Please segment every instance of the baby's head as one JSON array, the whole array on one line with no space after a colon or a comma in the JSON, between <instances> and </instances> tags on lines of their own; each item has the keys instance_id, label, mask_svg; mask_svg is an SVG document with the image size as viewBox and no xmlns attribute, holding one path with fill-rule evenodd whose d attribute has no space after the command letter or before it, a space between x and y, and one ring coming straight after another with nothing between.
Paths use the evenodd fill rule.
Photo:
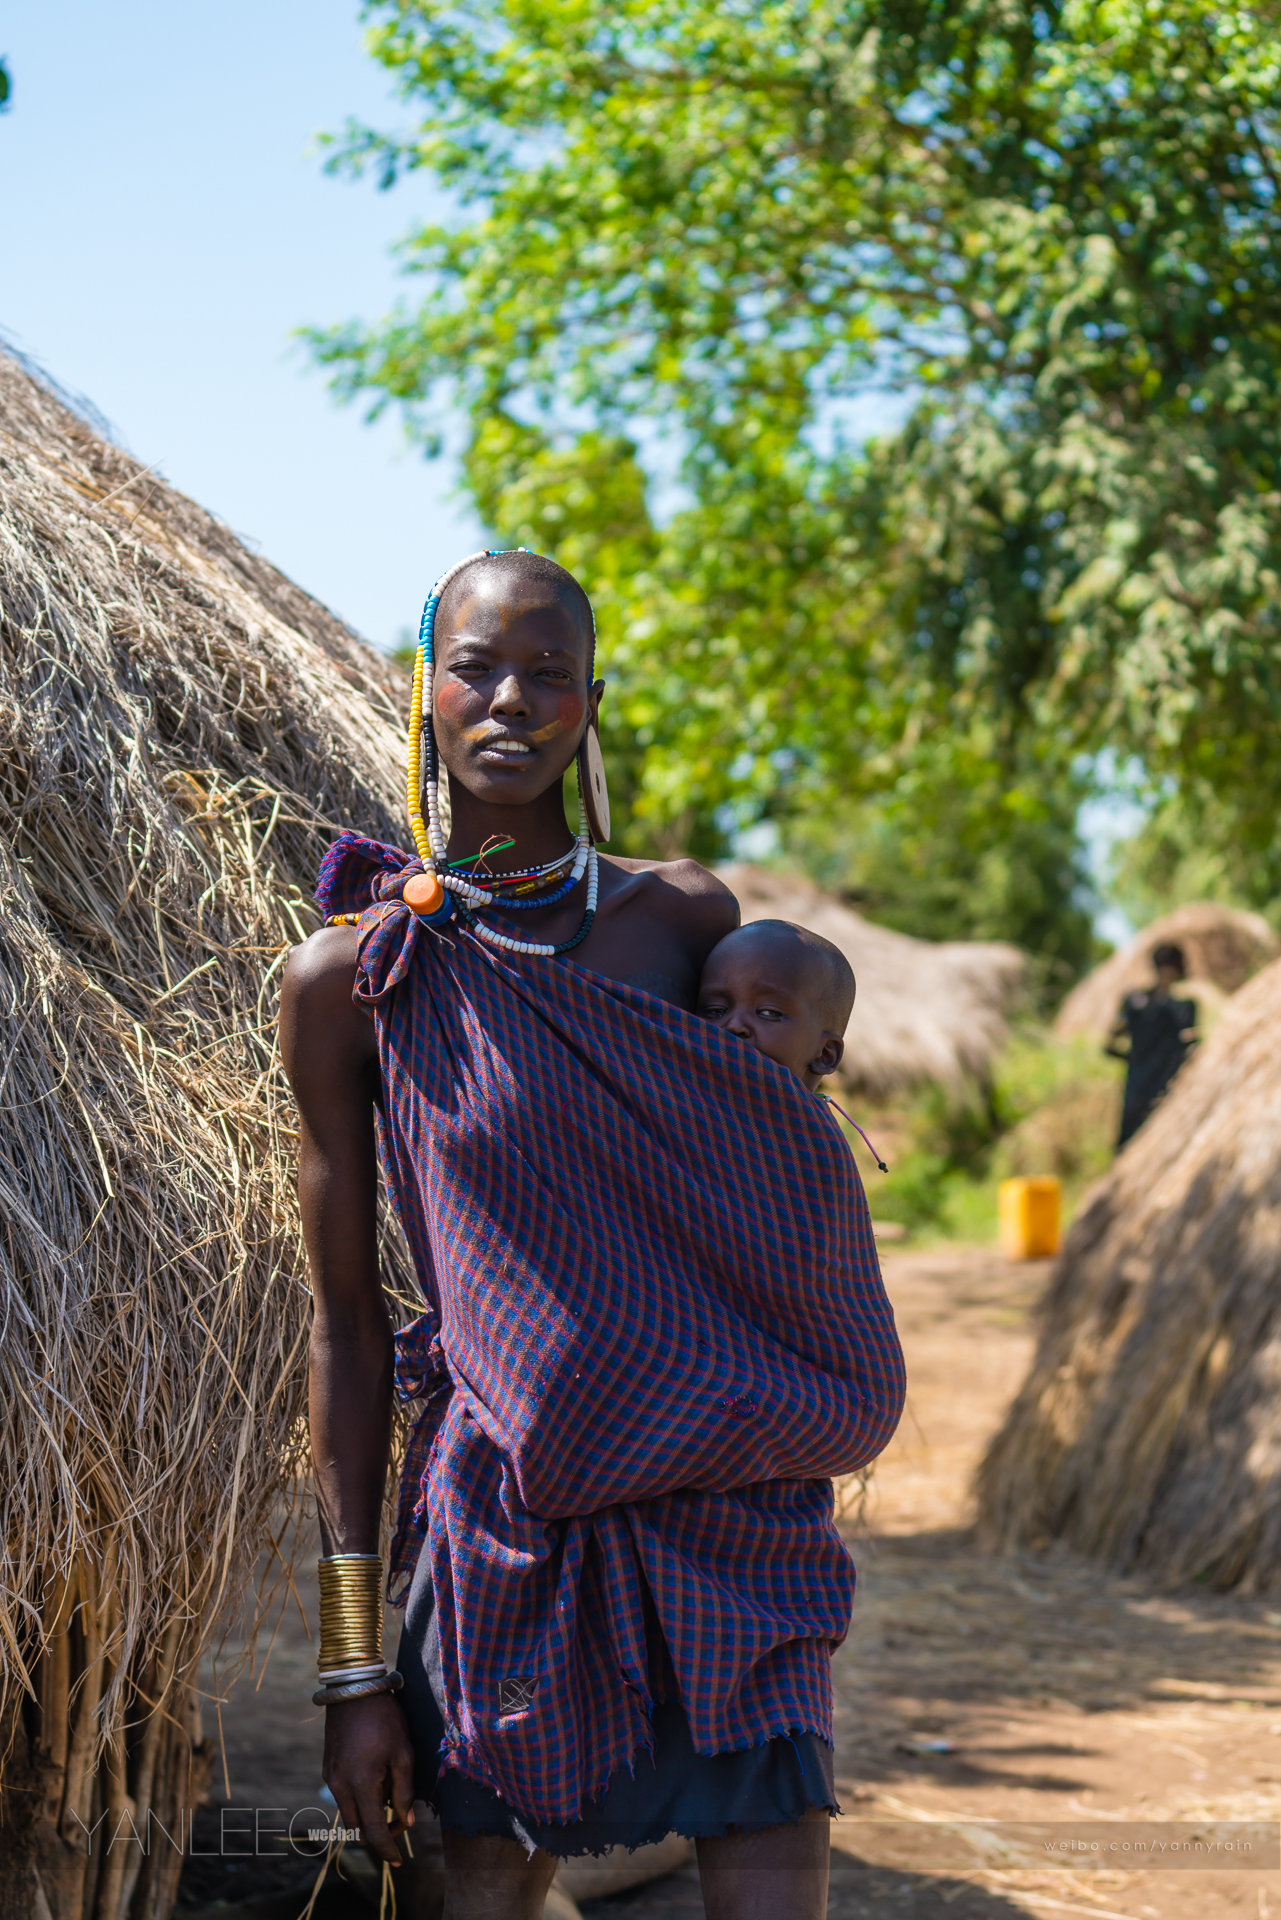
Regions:
<instances>
[{"instance_id":1,"label":"baby's head","mask_svg":"<svg viewBox=\"0 0 1281 1920\"><path fill-rule=\"evenodd\" d=\"M834 944L807 929L777 919L750 922L725 937L713 950L704 967L697 1003L697 1013L735 1036L749 1041L758 1051L797 1074L811 1091L838 1066L844 1051L843 1035L854 1003L856 982L848 960Z\"/></svg>"}]
</instances>

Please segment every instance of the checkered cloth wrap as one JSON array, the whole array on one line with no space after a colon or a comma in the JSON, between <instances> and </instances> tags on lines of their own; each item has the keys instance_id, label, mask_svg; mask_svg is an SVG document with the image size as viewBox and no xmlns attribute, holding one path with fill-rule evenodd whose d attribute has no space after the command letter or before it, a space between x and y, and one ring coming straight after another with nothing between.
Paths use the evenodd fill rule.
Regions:
<instances>
[{"instance_id":1,"label":"checkered cloth wrap","mask_svg":"<svg viewBox=\"0 0 1281 1920\"><path fill-rule=\"evenodd\" d=\"M416 860L347 835L328 854L317 895L325 912L361 910L355 997L376 1019L381 1072L380 1155L431 1308L401 1341L401 1383L429 1402L407 1474L405 1520L416 1496L430 1554L450 1722L441 1761L494 1788L515 1808L540 1821L567 1822L652 1740L643 1583L648 1583L698 1752L737 1751L801 1729L832 1741L830 1653L848 1631L855 1572L834 1525L831 1478L871 1461L894 1433L905 1391L901 1352L881 1280L865 1197L852 1158L830 1114L790 1073L682 1010L574 964L496 954L455 926L441 937L416 919L397 897Z\"/></svg>"}]
</instances>

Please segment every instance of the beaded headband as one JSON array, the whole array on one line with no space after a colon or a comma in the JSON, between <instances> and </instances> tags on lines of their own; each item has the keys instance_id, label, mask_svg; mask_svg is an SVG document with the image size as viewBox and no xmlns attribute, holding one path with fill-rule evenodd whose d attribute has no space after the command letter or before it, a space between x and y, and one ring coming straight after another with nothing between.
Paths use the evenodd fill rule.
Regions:
<instances>
[{"instance_id":1,"label":"beaded headband","mask_svg":"<svg viewBox=\"0 0 1281 1920\"><path fill-rule=\"evenodd\" d=\"M456 563L437 579L423 609L413 670L407 768L407 812L417 851L427 871L438 870L444 858L445 841L439 817L437 752L431 713L434 670L434 630L437 611L445 590L460 573L475 563L507 553L531 553L531 549L523 548L479 550ZM424 731L428 734L427 821L423 817L422 740ZM592 633L588 675L589 688L593 683L596 634L594 611L586 595ZM579 778L580 840L585 830L585 811Z\"/></svg>"}]
</instances>

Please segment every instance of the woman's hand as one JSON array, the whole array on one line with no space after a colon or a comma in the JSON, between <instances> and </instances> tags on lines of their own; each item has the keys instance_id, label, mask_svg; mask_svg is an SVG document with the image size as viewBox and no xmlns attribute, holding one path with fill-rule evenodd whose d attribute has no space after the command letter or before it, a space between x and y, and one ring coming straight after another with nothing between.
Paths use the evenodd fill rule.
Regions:
<instances>
[{"instance_id":1,"label":"woman's hand","mask_svg":"<svg viewBox=\"0 0 1281 1920\"><path fill-rule=\"evenodd\" d=\"M380 1693L327 1707L323 1776L337 1803L342 1826L361 1829L364 1844L394 1866L402 1864L396 1838L413 1824L413 1755L402 1710L392 1695ZM385 1812L389 1802L394 1816L389 1824Z\"/></svg>"}]
</instances>

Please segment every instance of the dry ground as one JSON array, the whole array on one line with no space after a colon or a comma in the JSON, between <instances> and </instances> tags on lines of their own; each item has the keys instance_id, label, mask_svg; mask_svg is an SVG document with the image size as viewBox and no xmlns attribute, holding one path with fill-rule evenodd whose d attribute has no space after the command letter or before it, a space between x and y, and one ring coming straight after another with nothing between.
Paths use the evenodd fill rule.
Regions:
<instances>
[{"instance_id":1,"label":"dry ground","mask_svg":"<svg viewBox=\"0 0 1281 1920\"><path fill-rule=\"evenodd\" d=\"M910 1404L899 1435L878 1466L865 1515L850 1527L861 1587L852 1636L836 1658L837 1774L844 1813L835 1824L830 1920L1054 1920L1072 1912L1110 1920L1281 1920L1281 1871L1145 1871L1037 1866L1047 1839L1125 1831L1120 1821L1276 1821L1281 1808L1281 1613L1271 1604L1116 1579L1061 1553L1003 1561L976 1552L968 1533L971 1471L1023 1372L1031 1349L1030 1316L1047 1271L1042 1265L1011 1266L983 1250L889 1251L884 1264L908 1355ZM319 1781L319 1721L307 1701L313 1657L291 1602L258 1693L239 1683L221 1711L233 1801L241 1805L304 1804ZM601 1920L674 1920L703 1911L694 1869L584 1909ZM225 1866L190 1867L183 1887L188 1906L233 1894ZM243 1889L264 1888L263 1867L244 1861ZM359 1911L347 1895L326 1920ZM261 1920L288 1920L282 1907Z\"/></svg>"}]
</instances>

